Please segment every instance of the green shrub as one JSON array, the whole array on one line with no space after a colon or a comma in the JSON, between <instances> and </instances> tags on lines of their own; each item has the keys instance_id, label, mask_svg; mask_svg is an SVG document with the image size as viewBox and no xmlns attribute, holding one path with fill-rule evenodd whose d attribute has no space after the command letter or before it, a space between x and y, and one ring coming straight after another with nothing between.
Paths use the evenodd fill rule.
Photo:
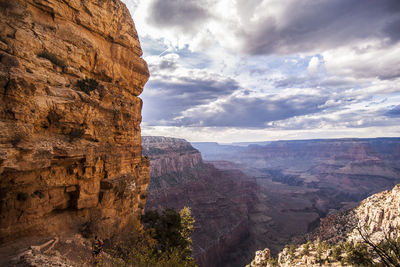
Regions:
<instances>
[{"instance_id":1,"label":"green shrub","mask_svg":"<svg viewBox=\"0 0 400 267\"><path fill-rule=\"evenodd\" d=\"M18 132L13 135L11 141L10 139L10 143L11 143L13 147L17 147L18 145L18 144L27 139L27 135L25 133L21 132Z\"/></svg>"},{"instance_id":2,"label":"green shrub","mask_svg":"<svg viewBox=\"0 0 400 267\"><path fill-rule=\"evenodd\" d=\"M295 259L295 254L296 248L295 246L291 244L292 245L289 245L287 246L289 258L291 262L292 261Z\"/></svg>"},{"instance_id":3,"label":"green shrub","mask_svg":"<svg viewBox=\"0 0 400 267\"><path fill-rule=\"evenodd\" d=\"M337 261L341 261L342 259L341 255L342 253L342 248L339 244L338 246L335 246L332 250L332 255L331 255L333 259L333 260Z\"/></svg>"},{"instance_id":4,"label":"green shrub","mask_svg":"<svg viewBox=\"0 0 400 267\"><path fill-rule=\"evenodd\" d=\"M129 238L122 242L118 242L107 252L112 256L113 266L144 266L165 267L169 266L186 267L196 266L191 254L191 241L190 237L193 230L194 219L191 215L190 209L185 208L179 213L172 209L165 209L161 214L156 211L149 211L140 217L144 225L144 229L135 229L131 233Z\"/></svg>"},{"instance_id":5,"label":"green shrub","mask_svg":"<svg viewBox=\"0 0 400 267\"><path fill-rule=\"evenodd\" d=\"M28 198L28 194L26 193L19 192L17 195L17 200L21 202L23 202L27 200Z\"/></svg>"},{"instance_id":6,"label":"green shrub","mask_svg":"<svg viewBox=\"0 0 400 267\"><path fill-rule=\"evenodd\" d=\"M95 90L98 89L99 84L95 79L89 78L84 78L86 79L81 79L77 81L77 87L82 91L89 95L90 95L90 92Z\"/></svg>"},{"instance_id":7,"label":"green shrub","mask_svg":"<svg viewBox=\"0 0 400 267\"><path fill-rule=\"evenodd\" d=\"M46 118L49 124L57 124L65 115L62 111L58 110L56 105L54 104L50 105L50 106L48 114Z\"/></svg>"},{"instance_id":8,"label":"green shrub","mask_svg":"<svg viewBox=\"0 0 400 267\"><path fill-rule=\"evenodd\" d=\"M348 264L352 265L361 266L372 266L373 264L372 258L371 258L366 245L361 243L355 243L357 244L350 243L346 250L346 255L345 260Z\"/></svg>"},{"instance_id":9,"label":"green shrub","mask_svg":"<svg viewBox=\"0 0 400 267\"><path fill-rule=\"evenodd\" d=\"M35 192L31 194L32 197L35 196L39 197L41 199L45 197L44 193L42 191L36 190Z\"/></svg>"},{"instance_id":10,"label":"green shrub","mask_svg":"<svg viewBox=\"0 0 400 267\"><path fill-rule=\"evenodd\" d=\"M268 259L268 264L273 267L278 266L279 266L278 261L278 259L276 258L272 258L272 257Z\"/></svg>"},{"instance_id":11,"label":"green shrub","mask_svg":"<svg viewBox=\"0 0 400 267\"><path fill-rule=\"evenodd\" d=\"M305 245L304 243L304 248L302 252L302 254L308 256L309 254L310 247L311 243L311 241L308 241Z\"/></svg>"},{"instance_id":12,"label":"green shrub","mask_svg":"<svg viewBox=\"0 0 400 267\"><path fill-rule=\"evenodd\" d=\"M366 249L369 254L365 256L369 259L374 260L379 262L380 266L400 266L400 226L396 227L390 226L388 232L384 234L384 238L379 241L379 242L372 240L367 226L362 227L356 227L359 233L363 240L362 248L366 248L361 252L365 252Z\"/></svg>"},{"instance_id":13,"label":"green shrub","mask_svg":"<svg viewBox=\"0 0 400 267\"><path fill-rule=\"evenodd\" d=\"M85 129L81 128L74 128L67 134L71 143L73 141L76 139L79 139L84 135L85 131Z\"/></svg>"}]
</instances>

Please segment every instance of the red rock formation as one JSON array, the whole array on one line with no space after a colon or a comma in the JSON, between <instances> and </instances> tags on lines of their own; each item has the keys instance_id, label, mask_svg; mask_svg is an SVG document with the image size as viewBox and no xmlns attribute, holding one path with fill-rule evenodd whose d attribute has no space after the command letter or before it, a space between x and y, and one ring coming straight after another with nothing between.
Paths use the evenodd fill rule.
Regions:
<instances>
[{"instance_id":1,"label":"red rock formation","mask_svg":"<svg viewBox=\"0 0 400 267\"><path fill-rule=\"evenodd\" d=\"M264 142L259 145L238 146L232 145L219 145L215 143L193 143L201 151L206 160L212 160L213 164L219 168L228 169L238 169L249 175L256 177L257 185L259 189L256 194L258 198L255 206L249 213L251 243L243 246L243 250L250 248L254 251L268 247L274 256L288 242L291 237L302 235L318 226L320 218L338 211L352 207L365 197L378 191L390 188L395 184L400 182L400 161L398 156L400 151L400 138L379 138L375 139L353 139L319 140ZM331 223L323 220L322 225ZM340 233L347 229L338 229Z\"/></svg>"},{"instance_id":2,"label":"red rock formation","mask_svg":"<svg viewBox=\"0 0 400 267\"><path fill-rule=\"evenodd\" d=\"M249 210L253 205L255 197L254 193L257 189L255 180L248 177L238 170L218 170L210 164L203 163L200 153L184 140L164 137L143 137L143 152L150 157L151 165L151 180L148 190L148 197L146 209L159 209L168 207L179 210L185 206L191 207L195 220L195 231L192 236L193 242L194 256L198 265L203 266L239 265L246 262L247 258L246 251L238 253L237 249L240 244L249 237L249 223L248 216Z\"/></svg>"},{"instance_id":3,"label":"red rock formation","mask_svg":"<svg viewBox=\"0 0 400 267\"><path fill-rule=\"evenodd\" d=\"M59 233L68 229L75 230L95 217L110 234L124 226L129 219L141 214L145 200L140 197L140 193L145 191L149 180L148 174L149 162L142 157L140 129L142 100L138 97L149 76L147 65L141 57L142 53L134 24L125 5L118 0L109 1L99 0L88 1L72 0L68 1L50 0L0 0L0 211L0 241L24 235L53 232Z\"/></svg>"},{"instance_id":4,"label":"red rock formation","mask_svg":"<svg viewBox=\"0 0 400 267\"><path fill-rule=\"evenodd\" d=\"M143 150L143 154L151 157L150 177L155 177L174 172L182 172L188 168L193 168L202 162L201 154L195 149L189 143L182 139L162 137L146 136L142 138Z\"/></svg>"}]
</instances>

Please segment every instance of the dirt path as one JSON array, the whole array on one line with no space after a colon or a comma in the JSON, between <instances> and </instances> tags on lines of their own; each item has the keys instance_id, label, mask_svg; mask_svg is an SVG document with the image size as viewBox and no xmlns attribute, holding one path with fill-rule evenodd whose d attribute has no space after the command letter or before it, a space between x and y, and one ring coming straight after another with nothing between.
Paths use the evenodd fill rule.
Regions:
<instances>
[{"instance_id":1,"label":"dirt path","mask_svg":"<svg viewBox=\"0 0 400 267\"><path fill-rule=\"evenodd\" d=\"M91 255L91 249L90 240L85 239L78 235L71 235L73 236L61 237L26 237L0 245L0 266L16 266L20 267L25 266L62 266L66 267L73 266L90 266L89 263Z\"/></svg>"}]
</instances>

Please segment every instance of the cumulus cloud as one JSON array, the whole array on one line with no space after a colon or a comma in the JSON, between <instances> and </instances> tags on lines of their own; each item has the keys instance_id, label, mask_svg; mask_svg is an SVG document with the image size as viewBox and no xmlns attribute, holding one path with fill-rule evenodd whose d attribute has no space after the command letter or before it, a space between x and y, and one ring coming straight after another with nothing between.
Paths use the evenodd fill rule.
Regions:
<instances>
[{"instance_id":1,"label":"cumulus cloud","mask_svg":"<svg viewBox=\"0 0 400 267\"><path fill-rule=\"evenodd\" d=\"M360 107L356 109L347 109L325 110L321 112L313 114L308 114L304 116L293 117L288 119L273 122L269 124L273 128L284 130L297 130L308 129L306 130L335 128L338 129L358 129L374 127L391 127L396 128L396 127L400 121L399 119L395 120L385 117L380 108L370 109Z\"/></svg>"},{"instance_id":2,"label":"cumulus cloud","mask_svg":"<svg viewBox=\"0 0 400 267\"><path fill-rule=\"evenodd\" d=\"M376 40L378 41L371 41L353 46L334 49L323 52L322 55L325 61L325 66L328 73L332 75L338 75L346 77L365 78L378 78L383 80L388 79L392 79L400 77L400 70L398 67L400 63L400 45L390 45L386 44L382 41Z\"/></svg>"},{"instance_id":3,"label":"cumulus cloud","mask_svg":"<svg viewBox=\"0 0 400 267\"><path fill-rule=\"evenodd\" d=\"M216 42L205 42L211 49L216 43L226 48L240 48L241 52L254 55L267 54L289 54L303 52L317 52L371 39L382 39L386 38L394 42L399 40L399 23L400 5L398 0L337 0L333 1L325 0L321 1L307 0L300 1L290 0L286 1L276 0L240 0L236 1L222 0L125 0L133 13L135 20L144 33L155 38L165 37L167 43L176 44L177 38L185 40L186 44L190 47L202 40L207 39L211 36Z\"/></svg>"},{"instance_id":4,"label":"cumulus cloud","mask_svg":"<svg viewBox=\"0 0 400 267\"><path fill-rule=\"evenodd\" d=\"M223 76L213 75L203 71L196 72L192 72L190 76L183 74L177 74L173 77L163 75L150 81L146 87L147 92L143 95L144 105L143 115L146 125L178 125L177 120L181 116L184 111L196 106L205 104L216 100L221 97L229 95L240 87L235 80Z\"/></svg>"},{"instance_id":5,"label":"cumulus cloud","mask_svg":"<svg viewBox=\"0 0 400 267\"><path fill-rule=\"evenodd\" d=\"M174 53L170 53L163 56L158 56L148 57L146 58L150 72L155 75L158 75L165 71L169 72L169 73L174 71L178 69L179 67L179 63L178 63L180 55Z\"/></svg>"},{"instance_id":6,"label":"cumulus cloud","mask_svg":"<svg viewBox=\"0 0 400 267\"><path fill-rule=\"evenodd\" d=\"M383 30L386 35L389 36L392 42L396 42L400 40L400 18L396 18L391 21L388 21L384 27Z\"/></svg>"},{"instance_id":7,"label":"cumulus cloud","mask_svg":"<svg viewBox=\"0 0 400 267\"><path fill-rule=\"evenodd\" d=\"M392 108L385 112L385 115L389 117L393 117L400 118L400 105L399 105L392 107Z\"/></svg>"},{"instance_id":8,"label":"cumulus cloud","mask_svg":"<svg viewBox=\"0 0 400 267\"><path fill-rule=\"evenodd\" d=\"M197 126L212 126L235 127L267 127L269 122L321 111L321 106L327 101L327 97L297 94L296 97L273 95L267 95L263 97L241 96L234 95L226 98L217 100L216 102L195 107L183 112L183 117L180 122L184 125Z\"/></svg>"},{"instance_id":9,"label":"cumulus cloud","mask_svg":"<svg viewBox=\"0 0 400 267\"><path fill-rule=\"evenodd\" d=\"M245 40L243 48L248 54L260 54L279 53L283 54L312 51L320 51L345 45L361 40L367 40L371 38L389 38L397 41L399 31L395 28L400 10L400 3L396 0L384 0L380 1L370 0L360 1L356 0L316 1L311 0L299 1L283 1L279 8L273 8L278 4L273 0L261 2L254 15L259 18L251 22L237 32L237 36Z\"/></svg>"},{"instance_id":10,"label":"cumulus cloud","mask_svg":"<svg viewBox=\"0 0 400 267\"><path fill-rule=\"evenodd\" d=\"M319 59L319 58L315 56L313 57L312 57L308 65L308 68L307 69L310 74L316 74L318 70L319 64L320 64Z\"/></svg>"},{"instance_id":11,"label":"cumulus cloud","mask_svg":"<svg viewBox=\"0 0 400 267\"><path fill-rule=\"evenodd\" d=\"M400 72L398 67L400 63L400 0L323 0L319 1L309 0L235 0L124 0L132 12L151 73L151 77L142 95L144 101L143 116L144 129L158 133L172 132L182 137L196 136L199 140L201 134L213 138L213 134L232 139L236 136L267 139L283 135L289 138L297 138L300 132L311 137L344 136L362 136L382 133L399 134ZM265 131L275 134L265 135Z\"/></svg>"},{"instance_id":12,"label":"cumulus cloud","mask_svg":"<svg viewBox=\"0 0 400 267\"><path fill-rule=\"evenodd\" d=\"M197 26L209 16L207 9L206 1L192 0L154 0L150 5L149 15L147 18L147 22L161 28L177 27L185 31L196 31Z\"/></svg>"}]
</instances>

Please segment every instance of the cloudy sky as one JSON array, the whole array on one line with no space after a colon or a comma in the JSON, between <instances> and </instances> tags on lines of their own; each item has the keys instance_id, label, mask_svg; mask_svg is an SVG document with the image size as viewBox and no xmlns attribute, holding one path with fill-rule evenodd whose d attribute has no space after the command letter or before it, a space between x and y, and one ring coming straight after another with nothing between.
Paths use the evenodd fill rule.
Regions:
<instances>
[{"instance_id":1,"label":"cloudy sky","mask_svg":"<svg viewBox=\"0 0 400 267\"><path fill-rule=\"evenodd\" d=\"M141 96L144 100L142 129L143 135L160 135L184 138L190 141L213 141L224 142L349 137L400 136L400 0L394 0L152 0L124 0L131 12L138 31L145 59L148 63L151 77Z\"/></svg>"}]
</instances>

